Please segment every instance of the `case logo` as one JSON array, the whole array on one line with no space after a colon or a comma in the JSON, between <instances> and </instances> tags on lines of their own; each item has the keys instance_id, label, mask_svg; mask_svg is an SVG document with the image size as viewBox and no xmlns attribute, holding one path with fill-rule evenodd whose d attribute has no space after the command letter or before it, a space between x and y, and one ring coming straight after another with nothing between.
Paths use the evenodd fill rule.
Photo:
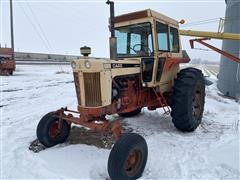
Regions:
<instances>
[{"instance_id":1,"label":"case logo","mask_svg":"<svg viewBox=\"0 0 240 180\"><path fill-rule=\"evenodd\" d=\"M112 68L122 68L123 66L123 64L121 64L115 63L117 64L112 64Z\"/></svg>"}]
</instances>

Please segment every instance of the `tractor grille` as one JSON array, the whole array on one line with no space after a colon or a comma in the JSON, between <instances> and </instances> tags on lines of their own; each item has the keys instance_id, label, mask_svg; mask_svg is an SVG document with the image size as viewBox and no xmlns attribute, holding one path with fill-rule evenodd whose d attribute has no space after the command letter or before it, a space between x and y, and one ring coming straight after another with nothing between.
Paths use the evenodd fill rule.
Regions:
<instances>
[{"instance_id":1,"label":"tractor grille","mask_svg":"<svg viewBox=\"0 0 240 180\"><path fill-rule=\"evenodd\" d=\"M91 107L101 106L102 105L101 96L100 76L100 73L83 73L84 80L85 96L85 105Z\"/></svg>"},{"instance_id":2,"label":"tractor grille","mask_svg":"<svg viewBox=\"0 0 240 180\"><path fill-rule=\"evenodd\" d=\"M81 98L80 92L80 88L79 77L77 72L73 72L74 79L76 92L77 97L78 101L78 104L81 105L81 99L80 96Z\"/></svg>"}]
</instances>

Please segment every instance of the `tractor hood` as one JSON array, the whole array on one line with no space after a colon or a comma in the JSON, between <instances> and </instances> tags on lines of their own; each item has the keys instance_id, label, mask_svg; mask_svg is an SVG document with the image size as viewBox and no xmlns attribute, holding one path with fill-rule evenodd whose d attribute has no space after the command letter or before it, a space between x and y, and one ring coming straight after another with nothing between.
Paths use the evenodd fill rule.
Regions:
<instances>
[{"instance_id":1,"label":"tractor hood","mask_svg":"<svg viewBox=\"0 0 240 180\"><path fill-rule=\"evenodd\" d=\"M72 61L71 65L73 69L73 72L75 84L79 107L98 107L107 106L111 104L112 96L112 82L115 77L122 76L126 76L132 74L136 74L140 73L140 59L126 59L115 61L117 60L102 59L97 59L87 57Z\"/></svg>"},{"instance_id":2,"label":"tractor hood","mask_svg":"<svg viewBox=\"0 0 240 180\"><path fill-rule=\"evenodd\" d=\"M74 72L97 72L107 71L111 70L114 71L118 69L118 70L124 68L124 71L127 71L133 68L135 69L136 68L140 69L140 63L141 59L139 58L130 59L116 60L112 60L101 58L91 58L85 57L87 58L84 58L72 61L71 64L72 68ZM127 74L129 73L124 73L123 71L123 74Z\"/></svg>"}]
</instances>

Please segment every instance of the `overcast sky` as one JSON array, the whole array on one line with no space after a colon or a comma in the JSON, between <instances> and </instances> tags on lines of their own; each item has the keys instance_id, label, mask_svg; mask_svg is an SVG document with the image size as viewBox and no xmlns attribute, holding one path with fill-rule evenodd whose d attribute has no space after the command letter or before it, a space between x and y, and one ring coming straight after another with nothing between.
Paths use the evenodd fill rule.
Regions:
<instances>
[{"instance_id":1,"label":"overcast sky","mask_svg":"<svg viewBox=\"0 0 240 180\"><path fill-rule=\"evenodd\" d=\"M52 0L48 1L44 0L14 0L14 18L15 48L16 51L37 52L67 54L80 55L79 48L85 45L92 47L92 56L99 57L109 57L108 43L109 33L108 28L109 6L106 5L104 0L87 1L79 0ZM177 20L185 19L186 23L182 28L195 30L212 31L217 31L218 26L218 22L217 18L224 17L226 8L224 0L183 0L149 0L139 0L137 1L115 0L115 7L116 15L129 12L150 8L164 14ZM6 44L10 45L9 18L9 0L0 0L1 4L0 11L0 41L3 46ZM188 42L189 38L182 37L183 50L185 48L192 58L201 58L211 60L219 60L219 55L213 51L191 50ZM211 43L221 48L221 41L217 40L210 40ZM209 22L203 24L194 22L204 21L209 19ZM207 49L199 44L197 47Z\"/></svg>"}]
</instances>

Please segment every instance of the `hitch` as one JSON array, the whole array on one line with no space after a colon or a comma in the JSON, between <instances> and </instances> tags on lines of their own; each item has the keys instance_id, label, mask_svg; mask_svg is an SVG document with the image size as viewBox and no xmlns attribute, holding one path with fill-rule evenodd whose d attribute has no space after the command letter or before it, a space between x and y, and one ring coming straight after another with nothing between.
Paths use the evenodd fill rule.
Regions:
<instances>
[{"instance_id":1,"label":"hitch","mask_svg":"<svg viewBox=\"0 0 240 180\"><path fill-rule=\"evenodd\" d=\"M94 132L100 132L109 134L113 134L117 140L118 139L121 138L122 134L122 127L120 122L118 121L110 121L105 118L106 117L100 116L102 117L97 117L91 118L80 115L80 114L78 111L70 110L66 107L64 108L58 109L56 112L56 118L59 118L59 124L60 128L63 120L71 124L72 123L77 124L90 129ZM71 113L78 114L78 116L75 116Z\"/></svg>"}]
</instances>

